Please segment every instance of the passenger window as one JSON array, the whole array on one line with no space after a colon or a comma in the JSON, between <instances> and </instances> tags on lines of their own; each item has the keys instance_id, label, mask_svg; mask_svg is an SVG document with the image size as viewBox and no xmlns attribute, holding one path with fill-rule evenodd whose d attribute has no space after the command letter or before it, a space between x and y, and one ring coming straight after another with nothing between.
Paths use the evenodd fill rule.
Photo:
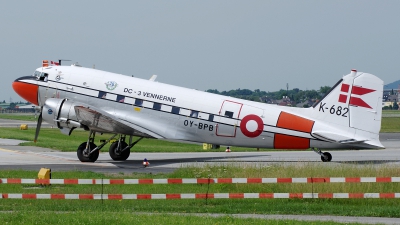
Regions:
<instances>
[{"instance_id":1,"label":"passenger window","mask_svg":"<svg viewBox=\"0 0 400 225\"><path fill-rule=\"evenodd\" d=\"M210 114L208 120L208 121L213 122L214 118L214 115L212 114Z\"/></svg>"},{"instance_id":2,"label":"passenger window","mask_svg":"<svg viewBox=\"0 0 400 225\"><path fill-rule=\"evenodd\" d=\"M225 117L232 118L233 118L233 115L234 113L230 111L225 111Z\"/></svg>"},{"instance_id":3,"label":"passenger window","mask_svg":"<svg viewBox=\"0 0 400 225\"><path fill-rule=\"evenodd\" d=\"M198 111L191 110L190 117L197 118L199 113Z\"/></svg>"},{"instance_id":4,"label":"passenger window","mask_svg":"<svg viewBox=\"0 0 400 225\"><path fill-rule=\"evenodd\" d=\"M135 105L138 106L142 106L143 104L143 100L141 99L135 99Z\"/></svg>"},{"instance_id":5,"label":"passenger window","mask_svg":"<svg viewBox=\"0 0 400 225\"><path fill-rule=\"evenodd\" d=\"M171 112L174 114L179 114L180 112L180 108L178 107L173 106Z\"/></svg>"},{"instance_id":6,"label":"passenger window","mask_svg":"<svg viewBox=\"0 0 400 225\"><path fill-rule=\"evenodd\" d=\"M98 98L106 98L107 93L102 91L99 91Z\"/></svg>"},{"instance_id":7,"label":"passenger window","mask_svg":"<svg viewBox=\"0 0 400 225\"><path fill-rule=\"evenodd\" d=\"M159 111L160 109L161 111L161 103L154 103L153 108L154 109Z\"/></svg>"},{"instance_id":8,"label":"passenger window","mask_svg":"<svg viewBox=\"0 0 400 225\"><path fill-rule=\"evenodd\" d=\"M123 103L125 99L125 96L119 95L117 97L117 102L119 102Z\"/></svg>"}]
</instances>

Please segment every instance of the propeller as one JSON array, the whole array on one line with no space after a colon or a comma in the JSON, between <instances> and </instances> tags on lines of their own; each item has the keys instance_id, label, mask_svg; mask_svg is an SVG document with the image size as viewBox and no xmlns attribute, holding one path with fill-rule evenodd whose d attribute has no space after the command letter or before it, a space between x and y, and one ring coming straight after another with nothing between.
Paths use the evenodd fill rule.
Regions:
<instances>
[{"instance_id":1,"label":"propeller","mask_svg":"<svg viewBox=\"0 0 400 225\"><path fill-rule=\"evenodd\" d=\"M35 144L37 141L37 140L41 126L42 122L42 115L43 107L42 105L38 119L38 122L37 123L35 135L34 142Z\"/></svg>"}]
</instances>

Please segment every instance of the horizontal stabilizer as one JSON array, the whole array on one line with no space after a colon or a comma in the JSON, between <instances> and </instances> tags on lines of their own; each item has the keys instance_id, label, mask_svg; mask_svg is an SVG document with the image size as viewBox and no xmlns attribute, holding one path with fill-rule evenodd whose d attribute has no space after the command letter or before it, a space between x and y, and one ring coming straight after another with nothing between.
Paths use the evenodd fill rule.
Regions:
<instances>
[{"instance_id":1,"label":"horizontal stabilizer","mask_svg":"<svg viewBox=\"0 0 400 225\"><path fill-rule=\"evenodd\" d=\"M346 139L348 140L343 140L339 141L339 143L344 144L358 144L366 142L368 140L362 140L350 139Z\"/></svg>"},{"instance_id":2,"label":"horizontal stabilizer","mask_svg":"<svg viewBox=\"0 0 400 225\"><path fill-rule=\"evenodd\" d=\"M348 137L338 134L330 132L320 131L314 131L316 132L312 132L312 135L319 139L323 139L322 140L334 143L349 144L358 144L363 143L368 140L357 140L353 138Z\"/></svg>"}]
</instances>

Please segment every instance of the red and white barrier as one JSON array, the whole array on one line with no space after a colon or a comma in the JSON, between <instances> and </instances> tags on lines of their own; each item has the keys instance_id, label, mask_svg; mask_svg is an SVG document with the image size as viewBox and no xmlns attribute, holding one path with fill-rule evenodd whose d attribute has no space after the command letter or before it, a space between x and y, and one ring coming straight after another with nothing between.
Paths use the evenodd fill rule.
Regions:
<instances>
[{"instance_id":1,"label":"red and white barrier","mask_svg":"<svg viewBox=\"0 0 400 225\"><path fill-rule=\"evenodd\" d=\"M201 193L197 194L193 193L183 194L32 194L10 193L0 193L0 199L67 199L92 200L90 199L98 200L102 199L107 200L119 200L152 199L203 199L207 198L212 199L308 199L312 198L327 199L348 199L363 198L367 199L372 198L376 199L391 198L400 198L400 193L207 193Z\"/></svg>"},{"instance_id":2,"label":"red and white barrier","mask_svg":"<svg viewBox=\"0 0 400 225\"><path fill-rule=\"evenodd\" d=\"M204 184L213 183L236 184L241 183L245 184L258 183L326 183L381 183L400 182L400 177L327 177L325 178L208 178L181 178L159 179L31 179L9 178L4 178L0 179L0 184L121 184L191 184Z\"/></svg>"}]
</instances>

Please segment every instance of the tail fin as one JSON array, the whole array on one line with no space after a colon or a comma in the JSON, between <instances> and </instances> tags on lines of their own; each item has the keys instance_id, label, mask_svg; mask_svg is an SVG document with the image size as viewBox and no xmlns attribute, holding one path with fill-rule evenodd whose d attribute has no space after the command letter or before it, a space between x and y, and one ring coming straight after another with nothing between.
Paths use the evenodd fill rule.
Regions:
<instances>
[{"instance_id":1,"label":"tail fin","mask_svg":"<svg viewBox=\"0 0 400 225\"><path fill-rule=\"evenodd\" d=\"M350 74L344 76L330 91L322 100L313 106L317 118L332 124L336 124L340 126L348 127L378 135L381 127L382 105L383 81L377 77L371 74L359 72L352 70Z\"/></svg>"}]
</instances>

